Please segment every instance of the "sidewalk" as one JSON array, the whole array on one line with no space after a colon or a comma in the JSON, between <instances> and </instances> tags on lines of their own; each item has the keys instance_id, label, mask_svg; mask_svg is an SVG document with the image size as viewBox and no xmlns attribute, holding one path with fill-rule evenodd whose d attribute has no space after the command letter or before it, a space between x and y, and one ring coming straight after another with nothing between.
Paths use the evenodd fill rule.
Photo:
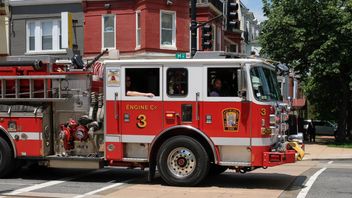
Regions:
<instances>
[{"instance_id":1,"label":"sidewalk","mask_svg":"<svg viewBox=\"0 0 352 198\"><path fill-rule=\"evenodd\" d=\"M325 137L317 139L317 143L309 143L305 145L305 156L303 160L322 160L327 159L325 160L334 159L352 159L352 149L350 148L342 148L330 147L326 145L324 145L324 141L326 141Z\"/></svg>"}]
</instances>

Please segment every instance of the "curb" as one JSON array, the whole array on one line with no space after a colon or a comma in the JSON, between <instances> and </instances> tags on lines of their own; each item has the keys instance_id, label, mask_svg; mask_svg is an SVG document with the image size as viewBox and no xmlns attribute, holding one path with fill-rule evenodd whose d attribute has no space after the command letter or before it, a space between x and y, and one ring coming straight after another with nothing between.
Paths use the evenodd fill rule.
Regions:
<instances>
[{"instance_id":1,"label":"curb","mask_svg":"<svg viewBox=\"0 0 352 198\"><path fill-rule=\"evenodd\" d=\"M346 160L352 160L352 157L346 157L342 158L312 158L304 159L304 157L302 161L315 161L326 160L331 160L329 161L334 160L340 161L339 160L341 161Z\"/></svg>"}]
</instances>

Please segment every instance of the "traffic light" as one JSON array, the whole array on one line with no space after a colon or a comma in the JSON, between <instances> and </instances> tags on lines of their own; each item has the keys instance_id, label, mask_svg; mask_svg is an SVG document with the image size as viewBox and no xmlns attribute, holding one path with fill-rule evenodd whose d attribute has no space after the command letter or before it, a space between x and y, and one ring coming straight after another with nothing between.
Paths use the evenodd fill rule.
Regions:
<instances>
[{"instance_id":1,"label":"traffic light","mask_svg":"<svg viewBox=\"0 0 352 198\"><path fill-rule=\"evenodd\" d=\"M212 26L210 25L206 25L202 27L202 46L203 50L206 49L212 49Z\"/></svg>"},{"instance_id":2,"label":"traffic light","mask_svg":"<svg viewBox=\"0 0 352 198\"><path fill-rule=\"evenodd\" d=\"M240 29L239 11L240 6L239 3L236 3L236 0L228 0L227 3L227 21L226 28L227 30Z\"/></svg>"}]
</instances>

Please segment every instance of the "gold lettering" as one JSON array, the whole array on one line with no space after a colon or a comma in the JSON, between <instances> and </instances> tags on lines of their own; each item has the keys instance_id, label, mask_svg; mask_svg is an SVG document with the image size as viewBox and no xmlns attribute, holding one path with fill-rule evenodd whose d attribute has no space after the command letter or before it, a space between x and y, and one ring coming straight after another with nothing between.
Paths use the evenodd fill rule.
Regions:
<instances>
[{"instance_id":1,"label":"gold lettering","mask_svg":"<svg viewBox=\"0 0 352 198\"><path fill-rule=\"evenodd\" d=\"M150 110L157 110L157 106L153 105L150 105Z\"/></svg>"},{"instance_id":2,"label":"gold lettering","mask_svg":"<svg viewBox=\"0 0 352 198\"><path fill-rule=\"evenodd\" d=\"M157 107L153 105L147 106L149 105L126 105L126 110L155 110Z\"/></svg>"}]
</instances>

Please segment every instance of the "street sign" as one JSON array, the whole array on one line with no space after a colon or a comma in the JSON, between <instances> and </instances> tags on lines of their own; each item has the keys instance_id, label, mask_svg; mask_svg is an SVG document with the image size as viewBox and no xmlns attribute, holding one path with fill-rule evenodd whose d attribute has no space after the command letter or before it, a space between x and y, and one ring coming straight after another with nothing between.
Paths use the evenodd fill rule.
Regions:
<instances>
[{"instance_id":1,"label":"street sign","mask_svg":"<svg viewBox=\"0 0 352 198\"><path fill-rule=\"evenodd\" d=\"M186 59L187 57L186 53L176 53L176 59Z\"/></svg>"}]
</instances>

